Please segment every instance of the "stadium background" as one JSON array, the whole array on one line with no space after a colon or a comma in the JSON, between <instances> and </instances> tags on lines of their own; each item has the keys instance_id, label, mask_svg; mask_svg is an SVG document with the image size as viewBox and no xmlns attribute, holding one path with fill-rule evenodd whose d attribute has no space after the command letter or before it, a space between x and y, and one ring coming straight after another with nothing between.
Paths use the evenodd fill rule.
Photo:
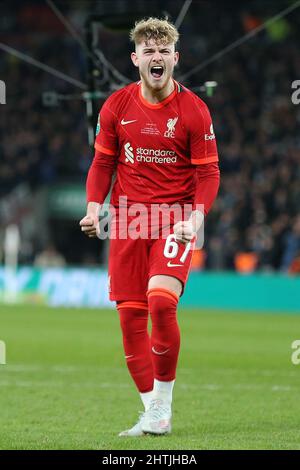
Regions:
<instances>
[{"instance_id":1,"label":"stadium background","mask_svg":"<svg viewBox=\"0 0 300 470\"><path fill-rule=\"evenodd\" d=\"M0 440L1 448L146 448L299 448L297 391L300 371L291 361L293 341L300 338L300 197L300 145L299 130L300 106L292 98L292 83L300 78L299 44L300 2L284 1L269 2L147 1L15 1L1 4L0 27L0 79L6 84L6 104L1 104L0 141L0 338L6 345L7 364L0 366L2 428L8 430ZM220 154L221 186L218 198L206 222L204 250L195 256L191 278L179 308L183 342L179 375L177 434L159 443L148 438L142 442L121 444L114 436L133 419L137 404L123 361L118 323L107 297L106 284L107 242L85 239L77 225L85 210L85 179L93 154L91 134L103 99L117 87L138 77L130 61L128 31L136 19L149 15L166 16L179 23L181 57L175 76L205 100L211 111ZM202 86L208 80L218 82L212 93ZM98 46L91 57L91 35L93 30ZM184 419L192 421L193 430L189 435L184 428ZM120 389L125 403L122 418L118 403Z\"/></svg>"}]
</instances>

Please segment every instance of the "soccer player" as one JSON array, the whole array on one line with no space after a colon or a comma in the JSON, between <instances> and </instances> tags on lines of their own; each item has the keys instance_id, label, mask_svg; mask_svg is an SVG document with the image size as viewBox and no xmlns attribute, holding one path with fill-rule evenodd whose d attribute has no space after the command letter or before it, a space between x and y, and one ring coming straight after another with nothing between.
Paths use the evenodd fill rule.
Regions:
<instances>
[{"instance_id":1,"label":"soccer player","mask_svg":"<svg viewBox=\"0 0 300 470\"><path fill-rule=\"evenodd\" d=\"M168 21L155 18L149 18L137 22L131 32L131 39L135 45L135 51L131 55L132 62L138 68L140 80L115 92L106 100L100 112L95 147L95 155L87 177L87 214L80 222L81 230L89 237L99 236L99 210L109 192L114 172L116 176L112 190L111 203L115 210L115 220L121 224L120 217L122 202L126 196L128 206L138 203L149 210L155 204L167 206L190 204L192 208L188 217L171 224L171 235L166 237L131 237L129 229L125 238L123 232L117 231L117 237L110 240L109 268L110 298L116 302L122 332L126 363L142 399L145 411L133 427L120 433L120 436L140 436L146 433L163 434L171 432L172 396L180 345L180 333L177 320L177 305L187 280L196 233L213 203L218 191L219 181L218 157L215 136L209 111L205 103L189 90L173 79L173 72L180 56L175 48L179 35L175 27ZM151 337L148 333L148 318L150 314L152 324ZM150 221L148 228L154 224Z\"/></svg>"}]
</instances>

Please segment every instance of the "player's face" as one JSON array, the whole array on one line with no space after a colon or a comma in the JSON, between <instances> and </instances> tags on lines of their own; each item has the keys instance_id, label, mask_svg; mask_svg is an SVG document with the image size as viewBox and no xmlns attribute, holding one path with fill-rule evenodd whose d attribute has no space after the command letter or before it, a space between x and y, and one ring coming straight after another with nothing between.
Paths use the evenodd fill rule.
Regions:
<instances>
[{"instance_id":1,"label":"player's face","mask_svg":"<svg viewBox=\"0 0 300 470\"><path fill-rule=\"evenodd\" d=\"M161 91L168 83L173 74L174 68L178 61L179 56L178 52L175 52L175 47L173 43L165 44L157 44L154 39L149 41L136 45L136 52L131 54L132 61L136 67L138 67L141 78L147 87L155 91Z\"/></svg>"}]
</instances>

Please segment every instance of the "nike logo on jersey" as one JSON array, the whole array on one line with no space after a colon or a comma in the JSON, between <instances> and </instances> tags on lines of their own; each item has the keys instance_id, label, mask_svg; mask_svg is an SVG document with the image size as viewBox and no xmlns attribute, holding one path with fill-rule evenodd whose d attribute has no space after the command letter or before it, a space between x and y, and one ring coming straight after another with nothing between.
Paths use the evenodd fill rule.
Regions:
<instances>
[{"instance_id":1,"label":"nike logo on jersey","mask_svg":"<svg viewBox=\"0 0 300 470\"><path fill-rule=\"evenodd\" d=\"M153 346L152 348L152 352L158 355L163 355L165 354L170 350L168 349L162 352L157 352Z\"/></svg>"},{"instance_id":2,"label":"nike logo on jersey","mask_svg":"<svg viewBox=\"0 0 300 470\"><path fill-rule=\"evenodd\" d=\"M128 359L132 357L133 357L133 355L129 355L124 357L126 358L124 359Z\"/></svg>"},{"instance_id":3,"label":"nike logo on jersey","mask_svg":"<svg viewBox=\"0 0 300 470\"><path fill-rule=\"evenodd\" d=\"M122 118L121 124L124 125L132 123L138 121L136 120L132 120L126 121L123 119Z\"/></svg>"},{"instance_id":4,"label":"nike logo on jersey","mask_svg":"<svg viewBox=\"0 0 300 470\"><path fill-rule=\"evenodd\" d=\"M182 264L172 264L170 260L167 264L168 267L179 267L184 265Z\"/></svg>"}]
</instances>

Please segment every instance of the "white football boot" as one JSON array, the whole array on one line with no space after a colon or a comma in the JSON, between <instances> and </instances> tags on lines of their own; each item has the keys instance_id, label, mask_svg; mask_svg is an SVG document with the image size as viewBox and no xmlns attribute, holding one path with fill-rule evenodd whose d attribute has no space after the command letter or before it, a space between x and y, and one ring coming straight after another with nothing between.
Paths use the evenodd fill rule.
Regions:
<instances>
[{"instance_id":1,"label":"white football boot","mask_svg":"<svg viewBox=\"0 0 300 470\"><path fill-rule=\"evenodd\" d=\"M119 433L119 437L135 437L144 436L145 434L142 429L141 424L145 413L144 412L140 412L140 416L138 422L131 428L127 430L123 431Z\"/></svg>"},{"instance_id":2,"label":"white football boot","mask_svg":"<svg viewBox=\"0 0 300 470\"><path fill-rule=\"evenodd\" d=\"M154 398L150 403L149 409L145 412L141 421L141 430L145 433L155 434L158 435L167 434L171 432L171 419L172 415L171 411L171 407L169 403L159 398Z\"/></svg>"}]
</instances>

